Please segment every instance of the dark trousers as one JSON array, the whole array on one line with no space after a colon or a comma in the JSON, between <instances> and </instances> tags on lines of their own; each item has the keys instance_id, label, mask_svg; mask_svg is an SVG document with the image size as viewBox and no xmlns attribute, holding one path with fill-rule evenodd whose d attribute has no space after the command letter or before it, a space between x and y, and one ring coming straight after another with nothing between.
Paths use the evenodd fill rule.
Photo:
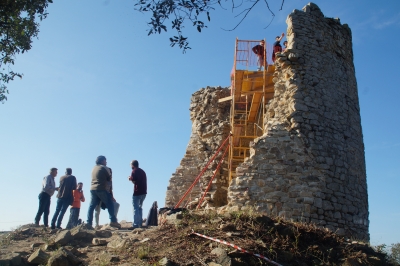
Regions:
<instances>
[{"instance_id":1,"label":"dark trousers","mask_svg":"<svg viewBox=\"0 0 400 266\"><path fill-rule=\"evenodd\" d=\"M43 221L45 226L48 226L48 218L50 209L51 197L50 195L45 192L41 192L38 197L39 201L39 206L38 211L35 218L35 223L38 225L42 215L43 213Z\"/></svg>"},{"instance_id":2,"label":"dark trousers","mask_svg":"<svg viewBox=\"0 0 400 266\"><path fill-rule=\"evenodd\" d=\"M79 214L80 212L80 208L70 208L70 214L68 223L66 228L69 229L70 229L78 225Z\"/></svg>"},{"instance_id":3,"label":"dark trousers","mask_svg":"<svg viewBox=\"0 0 400 266\"><path fill-rule=\"evenodd\" d=\"M71 199L58 198L57 201L56 210L54 214L51 222L51 226L54 227L61 227L62 220L65 213L71 203ZM57 225L56 223L57 221Z\"/></svg>"}]
</instances>

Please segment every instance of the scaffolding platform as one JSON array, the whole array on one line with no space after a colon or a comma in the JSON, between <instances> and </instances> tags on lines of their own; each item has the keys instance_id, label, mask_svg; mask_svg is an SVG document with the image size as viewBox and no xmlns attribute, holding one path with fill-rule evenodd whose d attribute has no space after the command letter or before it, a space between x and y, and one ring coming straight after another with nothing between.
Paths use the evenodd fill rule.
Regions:
<instances>
[{"instance_id":1,"label":"scaffolding platform","mask_svg":"<svg viewBox=\"0 0 400 266\"><path fill-rule=\"evenodd\" d=\"M274 89L273 76L275 69L274 65L268 64L268 60L264 60L262 70L252 70L252 68L260 67L259 58L261 58L253 53L252 48L260 43L260 40L240 40L236 39L234 64L231 75L231 96L220 99L218 102L231 101L230 123L232 135L230 139L230 147L228 156L229 176L230 181L236 177L236 169L239 164L245 161L246 158L250 156L250 142L264 134L264 122L266 109L265 106L274 95ZM268 57L268 50L267 43L265 42L263 59Z\"/></svg>"}]
</instances>

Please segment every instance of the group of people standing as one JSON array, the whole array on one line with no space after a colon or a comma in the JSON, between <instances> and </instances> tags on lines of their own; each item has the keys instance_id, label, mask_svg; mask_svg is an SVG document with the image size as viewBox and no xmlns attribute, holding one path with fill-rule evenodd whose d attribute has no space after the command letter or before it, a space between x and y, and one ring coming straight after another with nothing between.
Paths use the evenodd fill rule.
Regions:
<instances>
[{"instance_id":1,"label":"group of people standing","mask_svg":"<svg viewBox=\"0 0 400 266\"><path fill-rule=\"evenodd\" d=\"M81 204L85 199L82 188L84 184L81 182L77 183L76 177L72 175L72 169L67 167L65 175L60 178L60 185L56 188L55 181L58 172L58 168L51 168L49 175L43 178L41 191L39 195L39 207L34 222L38 226L43 214L43 222L45 227L48 227L48 218L50 209L51 197L58 190L56 210L51 221L51 229L57 228L61 229L61 225L63 217L69 206L71 206L69 220L67 226L67 230L76 226L80 223L79 215ZM87 222L86 227L92 230L93 218L93 213L95 210L95 216L96 226L99 226L99 218L100 210L107 208L111 227L121 228L117 220L117 216L120 204L115 199L113 194L112 175L112 169L107 166L107 158L101 155L96 158L96 164L92 170L92 174L90 192L90 203L87 216ZM147 180L146 173L140 168L137 160L132 160L131 165L132 171L130 176L128 176L128 180L134 184L134 189L132 201L134 211L132 228L140 228L142 225L142 206L147 194Z\"/></svg>"},{"instance_id":2,"label":"group of people standing","mask_svg":"<svg viewBox=\"0 0 400 266\"><path fill-rule=\"evenodd\" d=\"M264 67L268 65L266 59L265 41L261 40L259 44L253 47L252 50L257 56L257 66L258 66L257 70L259 71ZM280 43L283 38L286 35L282 32L281 36L277 36L273 45L272 57L272 61L275 62L276 58L276 53L284 52L287 48L287 41L282 42L284 46L283 49Z\"/></svg>"}]
</instances>

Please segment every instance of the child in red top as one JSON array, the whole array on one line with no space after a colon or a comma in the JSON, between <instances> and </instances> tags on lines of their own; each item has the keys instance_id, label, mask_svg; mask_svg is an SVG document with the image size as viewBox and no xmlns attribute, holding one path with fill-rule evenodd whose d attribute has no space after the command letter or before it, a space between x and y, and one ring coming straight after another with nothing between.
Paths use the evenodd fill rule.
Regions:
<instances>
[{"instance_id":1,"label":"child in red top","mask_svg":"<svg viewBox=\"0 0 400 266\"><path fill-rule=\"evenodd\" d=\"M70 229L78 225L79 214L80 210L81 202L85 202L85 197L84 197L82 188L84 183L80 182L77 185L77 186L76 190L73 190L73 201L70 210L70 214L69 221L67 225L67 229Z\"/></svg>"}]
</instances>

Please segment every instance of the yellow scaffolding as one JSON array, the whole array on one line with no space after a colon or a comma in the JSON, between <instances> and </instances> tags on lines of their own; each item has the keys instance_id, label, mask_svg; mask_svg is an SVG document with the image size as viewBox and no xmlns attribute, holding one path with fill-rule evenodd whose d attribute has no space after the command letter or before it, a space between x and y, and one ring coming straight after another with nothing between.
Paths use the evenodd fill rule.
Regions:
<instances>
[{"instance_id":1,"label":"yellow scaffolding","mask_svg":"<svg viewBox=\"0 0 400 266\"><path fill-rule=\"evenodd\" d=\"M236 39L234 59L234 64L231 76L232 80L231 87L231 96L220 99L220 102L231 100L231 106L230 119L231 129L230 146L228 158L229 172L229 181L236 177L236 169L239 164L245 161L246 158L250 156L250 151L249 144L256 138L264 134L265 107L267 102L274 97L274 85L272 80L274 71L274 65L270 65L264 60L265 67L260 71L250 69L255 68L257 57L251 49L258 44L261 40L240 40ZM266 49L264 50L264 59L268 57Z\"/></svg>"}]
</instances>

